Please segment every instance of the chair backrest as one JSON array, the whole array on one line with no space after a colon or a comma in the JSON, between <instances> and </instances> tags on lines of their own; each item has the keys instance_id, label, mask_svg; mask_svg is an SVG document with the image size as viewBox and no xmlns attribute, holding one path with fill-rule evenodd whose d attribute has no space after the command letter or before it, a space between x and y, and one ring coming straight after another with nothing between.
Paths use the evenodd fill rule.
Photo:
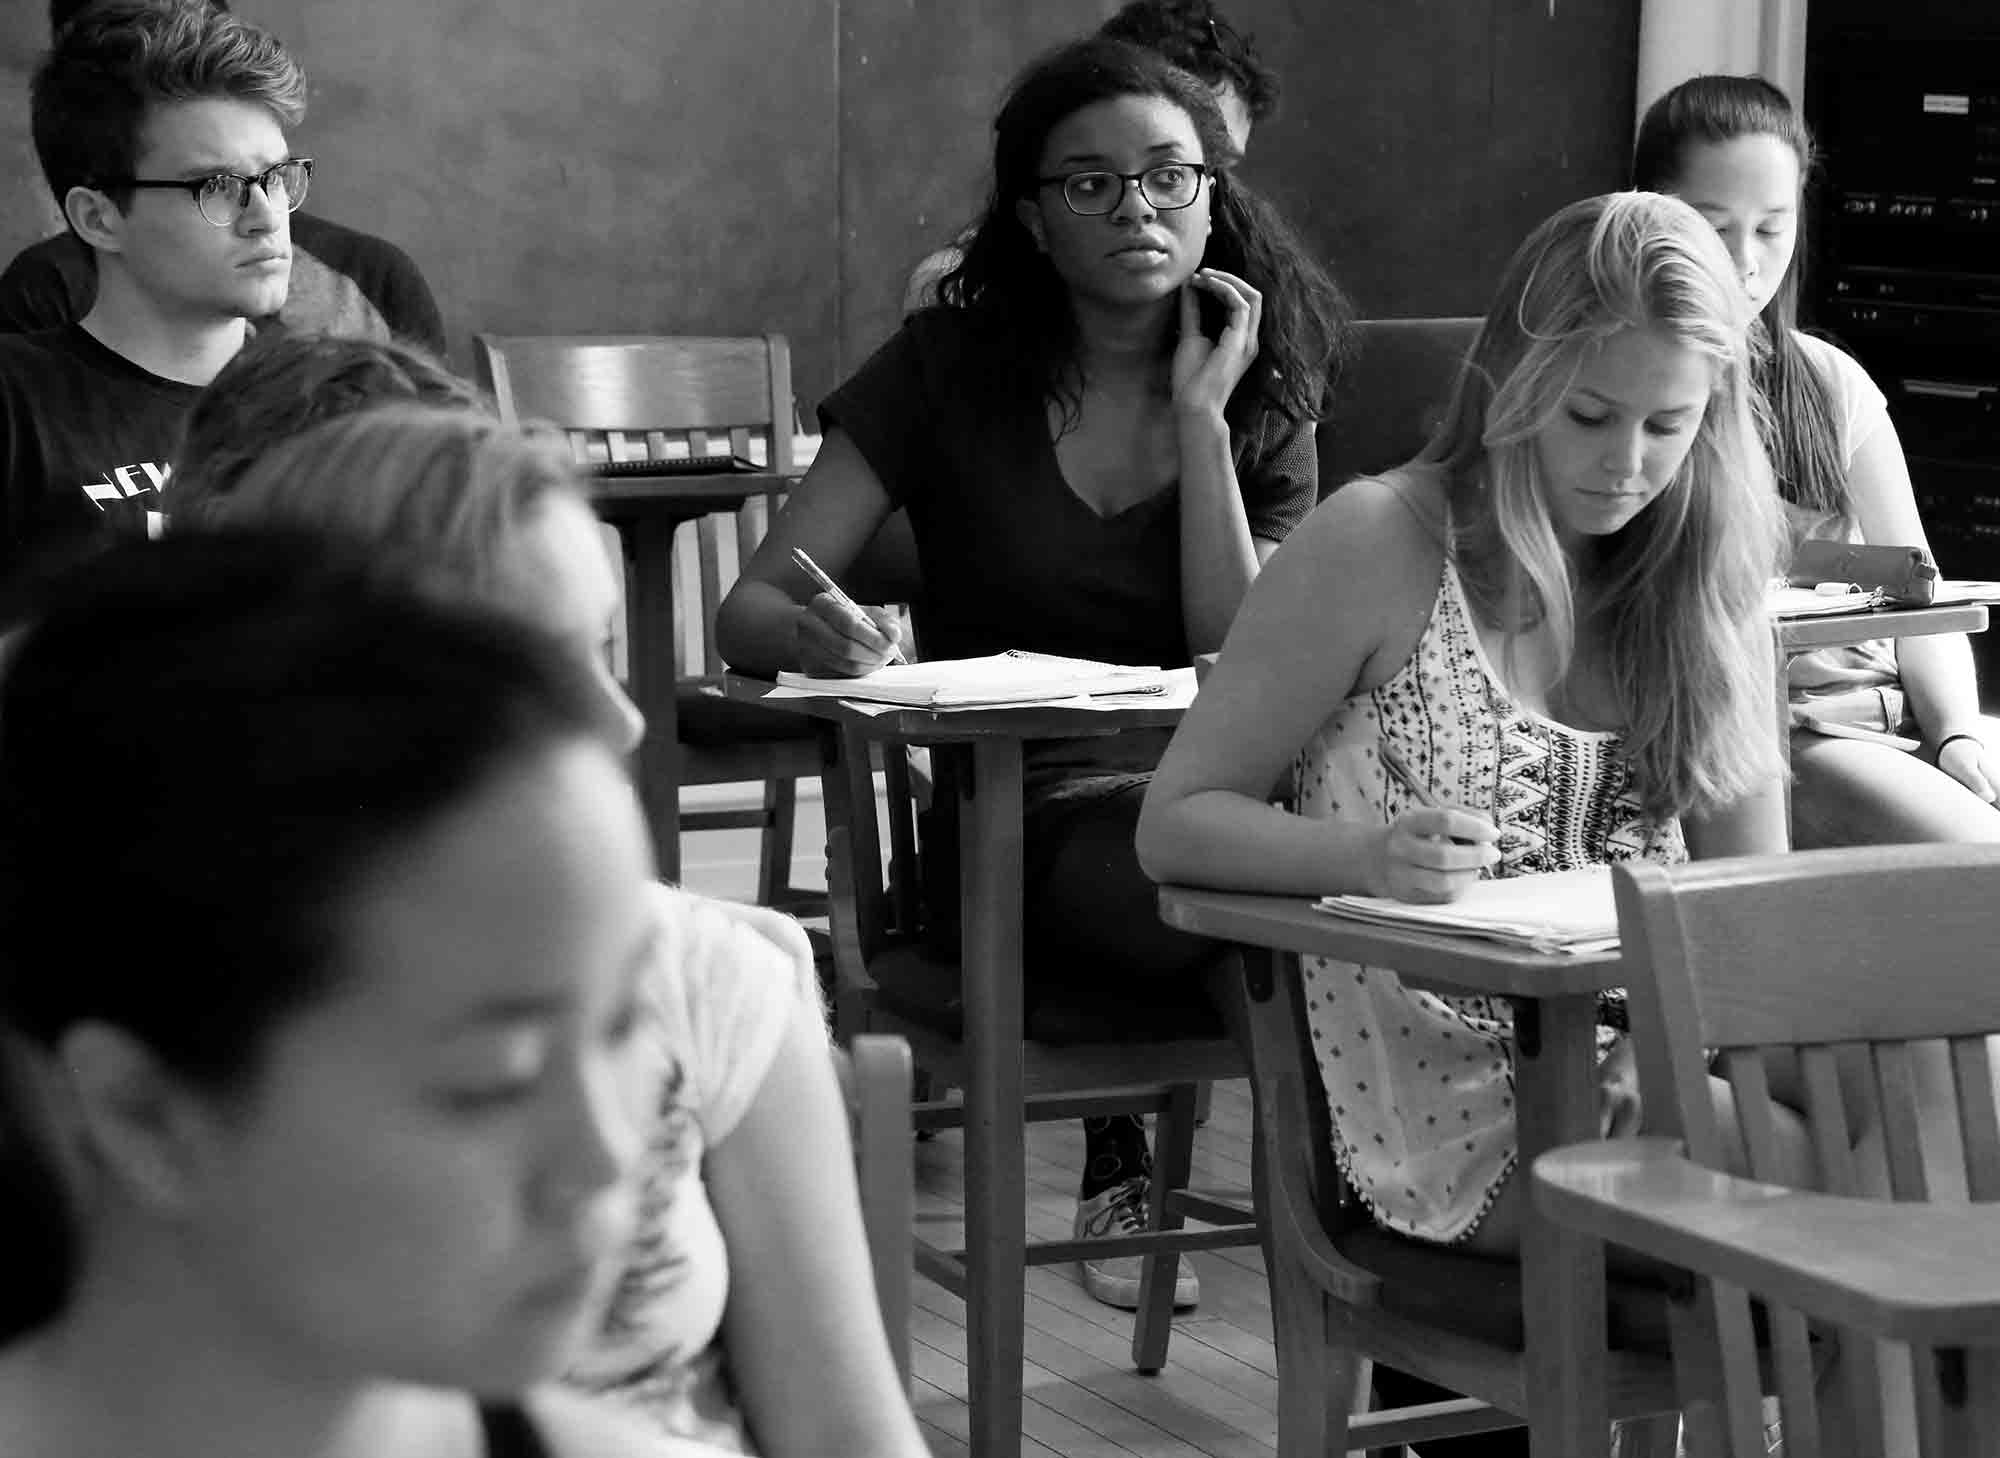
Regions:
<instances>
[{"instance_id":1,"label":"chair backrest","mask_svg":"<svg viewBox=\"0 0 2000 1458\"><path fill-rule=\"evenodd\" d=\"M475 352L479 377L509 422L538 421L562 429L579 464L734 454L782 477L793 473L793 404L788 343L784 336L656 336L630 335L508 336L477 334ZM720 674L726 668L714 643L715 610L767 531L778 497L773 493L749 499L740 511L701 518L676 538L675 668L681 678Z\"/></svg>"},{"instance_id":2,"label":"chair backrest","mask_svg":"<svg viewBox=\"0 0 2000 1458\"><path fill-rule=\"evenodd\" d=\"M477 334L474 347L480 380L492 393L504 420L542 420L567 432L579 462L717 455L728 449L779 475L791 473L793 408L788 344L781 334L739 337L615 335L512 336Z\"/></svg>"},{"instance_id":3,"label":"chair backrest","mask_svg":"<svg viewBox=\"0 0 2000 1458\"><path fill-rule=\"evenodd\" d=\"M906 1386L910 1376L910 1334L914 1262L913 1067L909 1043L898 1037L871 1034L854 1037L848 1048L834 1050L853 1130L858 1185L878 1300L893 1355Z\"/></svg>"},{"instance_id":4,"label":"chair backrest","mask_svg":"<svg viewBox=\"0 0 2000 1458\"><path fill-rule=\"evenodd\" d=\"M1353 353L1337 385L1332 408L1315 432L1321 497L1357 476L1376 474L1408 461L1425 445L1441 416L1481 321L1471 317L1361 320L1352 326Z\"/></svg>"},{"instance_id":5,"label":"chair backrest","mask_svg":"<svg viewBox=\"0 0 2000 1458\"><path fill-rule=\"evenodd\" d=\"M1620 867L1614 878L1648 1130L1684 1140L1690 1159L1713 1168L1727 1167L1708 1077L1712 1067L1731 1085L1751 1176L1768 1182L1797 1184L1797 1160L1786 1161L1781 1127L1794 1108L1807 1122L1820 1190L1912 1202L1941 1196L2000 1200L2000 1136L1986 1036L2000 1031L2000 846L1926 845L1819 851L1662 867L1636 863ZM1863 1453L1883 1451L1883 1382L1912 1392L1925 1442L1941 1430L1940 1371L1948 1387L1953 1363L1928 1352L1893 1371L1874 1343L1855 1334L1839 1340L1842 1409L1817 1412L1813 1357L1803 1317L1774 1304L1767 1317L1790 1458L1819 1453L1821 1429L1852 1423ZM1703 1349L1680 1368L1705 1374L1708 1409L1689 1418L1724 1423L1741 1453L1759 1441L1759 1383L1750 1306L1741 1287L1701 1281L1692 1338Z\"/></svg>"}]
</instances>

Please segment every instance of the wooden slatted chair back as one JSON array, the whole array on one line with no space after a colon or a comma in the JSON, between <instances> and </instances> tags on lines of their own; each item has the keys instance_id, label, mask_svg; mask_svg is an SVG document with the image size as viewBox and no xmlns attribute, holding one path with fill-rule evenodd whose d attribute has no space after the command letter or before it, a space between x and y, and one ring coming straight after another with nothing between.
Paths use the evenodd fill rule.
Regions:
<instances>
[{"instance_id":1,"label":"wooden slatted chair back","mask_svg":"<svg viewBox=\"0 0 2000 1458\"><path fill-rule=\"evenodd\" d=\"M566 432L579 461L613 461L737 454L778 475L791 473L793 410L789 349L782 334L743 337L618 335L528 336L477 336L481 376L488 381L504 418L542 420Z\"/></svg>"},{"instance_id":2,"label":"wooden slatted chair back","mask_svg":"<svg viewBox=\"0 0 2000 1458\"><path fill-rule=\"evenodd\" d=\"M1707 1075L1711 1067L1730 1085L1751 1175L1775 1185L1800 1183L1796 1141L1788 1160L1783 1126L1802 1113L1816 1166L1803 1177L1828 1193L1908 1202L1939 1198L2000 1199L2000 1135L1986 1035L2000 1032L2000 847L1880 846L1701 863L1674 868L1633 864L1616 876L1634 1034L1649 1129L1682 1140L1692 1161L1717 1169L1729 1165ZM1911 1394L1926 1452L1943 1452L1964 1419L1964 1353L1897 1350L1850 1333L1830 1334L1841 1355L1837 1384L1826 1381L1827 1332L1810 1332L1800 1313L1772 1304L1764 1314L1770 1352L1761 1380L1751 1304L1742 1288L1704 1279L1675 1336L1683 1383L1706 1394L1688 1421L1721 1426L1732 1454L1764 1453L1762 1395L1767 1380L1780 1397L1786 1458L1814 1458L1822 1452L1886 1452L1884 1391Z\"/></svg>"},{"instance_id":3,"label":"wooden slatted chair back","mask_svg":"<svg viewBox=\"0 0 2000 1458\"><path fill-rule=\"evenodd\" d=\"M788 344L783 336L481 336L475 340L481 377L491 389L503 419L541 422L562 431L579 465L733 455L781 477L792 473L794 416ZM675 571L675 676L685 679L717 676L726 669L713 636L717 608L767 531L780 497L774 492L750 498L739 511L701 517L677 533Z\"/></svg>"}]
</instances>

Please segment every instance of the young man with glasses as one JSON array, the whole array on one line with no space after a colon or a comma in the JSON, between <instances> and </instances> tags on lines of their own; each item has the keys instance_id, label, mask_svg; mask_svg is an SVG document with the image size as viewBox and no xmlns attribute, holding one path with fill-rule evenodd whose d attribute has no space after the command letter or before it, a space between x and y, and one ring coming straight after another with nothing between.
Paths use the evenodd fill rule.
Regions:
<instances>
[{"instance_id":1,"label":"young man with glasses","mask_svg":"<svg viewBox=\"0 0 2000 1458\"><path fill-rule=\"evenodd\" d=\"M294 332L413 342L441 356L447 347L442 320L432 292L417 265L403 249L382 238L311 213L299 212L292 219L293 270L289 290L275 320ZM95 299L96 283L95 255L67 228L22 250L0 274L0 334L58 328L86 315ZM49 16L51 37L82 12L103 0L50 0ZM189 4L228 11L226 0L155 0L162 4Z\"/></svg>"},{"instance_id":2,"label":"young man with glasses","mask_svg":"<svg viewBox=\"0 0 2000 1458\"><path fill-rule=\"evenodd\" d=\"M90 310L76 323L40 333L0 337L0 589L38 559L65 557L110 533L157 531L184 418L198 391L240 350L254 319L274 314L285 299L291 271L290 215L310 179L310 160L292 156L285 133L303 117L306 85L303 71L272 36L221 11L121 1L93 6L61 31L33 80L31 117L38 158L71 231L94 255L98 285Z\"/></svg>"}]
</instances>

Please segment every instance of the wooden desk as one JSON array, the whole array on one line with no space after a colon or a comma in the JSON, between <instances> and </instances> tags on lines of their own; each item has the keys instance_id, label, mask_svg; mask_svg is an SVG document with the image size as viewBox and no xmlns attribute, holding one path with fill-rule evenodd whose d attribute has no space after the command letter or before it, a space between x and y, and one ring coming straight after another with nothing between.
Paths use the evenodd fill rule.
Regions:
<instances>
[{"instance_id":1,"label":"wooden desk","mask_svg":"<svg viewBox=\"0 0 2000 1458\"><path fill-rule=\"evenodd\" d=\"M1572 957L1539 954L1469 938L1371 926L1315 911L1309 898L1215 892L1168 886L1160 889L1161 916L1175 928L1274 952L1317 955L1392 969L1407 982L1433 990L1507 997L1513 1002L1519 1172L1542 1151L1598 1136L1595 1048L1596 992L1623 984L1617 952ZM1604 1262L1602 1242L1559 1228L1524 1198L1521 1202L1521 1261L1530 1411L1525 1413L1537 1457L1601 1458L1610 1447ZM1562 1363L1554 1355L1565 1350L1584 1354L1581 1363Z\"/></svg>"},{"instance_id":2,"label":"wooden desk","mask_svg":"<svg viewBox=\"0 0 2000 1458\"><path fill-rule=\"evenodd\" d=\"M599 517L619 530L625 556L628 690L646 721L646 732L636 755L635 772L662 879L680 880L679 793L682 754L678 729L675 651L676 634L672 542L680 524L716 512L735 512L748 498L787 490L795 478L769 473L734 473L707 475L667 475L585 479Z\"/></svg>"},{"instance_id":3,"label":"wooden desk","mask_svg":"<svg viewBox=\"0 0 2000 1458\"><path fill-rule=\"evenodd\" d=\"M1778 619L1776 623L1781 658L1786 659L1810 650L1851 645L1877 639L1984 631L1988 624L1988 608L1982 604L1952 604Z\"/></svg>"},{"instance_id":4,"label":"wooden desk","mask_svg":"<svg viewBox=\"0 0 2000 1458\"><path fill-rule=\"evenodd\" d=\"M884 745L919 744L958 757L964 804L960 823L963 1017L969 1078L963 1090L968 1172L985 1169L994 1175L965 1189L967 1363L970 1370L1014 1373L1003 1400L972 1404L970 1449L975 1458L1005 1458L1020 1452L1026 1288L1002 1274L1020 1271L1026 1246L1025 1127L1021 1114L1024 1082L1022 764L1027 740L1092 737L1177 723L1181 709L1138 705L1099 710L1021 706L942 712L899 708L873 714L826 698L769 698L770 683L732 675L724 681L728 695L852 730Z\"/></svg>"}]
</instances>

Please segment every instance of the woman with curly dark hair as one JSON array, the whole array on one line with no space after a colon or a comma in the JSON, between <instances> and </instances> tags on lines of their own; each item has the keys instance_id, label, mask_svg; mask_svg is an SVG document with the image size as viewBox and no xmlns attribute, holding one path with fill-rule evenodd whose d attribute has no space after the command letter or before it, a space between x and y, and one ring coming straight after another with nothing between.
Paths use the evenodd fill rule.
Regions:
<instances>
[{"instance_id":1,"label":"woman with curly dark hair","mask_svg":"<svg viewBox=\"0 0 2000 1458\"><path fill-rule=\"evenodd\" d=\"M1056 50L1019 77L996 122L992 199L963 261L945 280L946 306L922 311L820 407L826 439L814 466L721 609L717 631L726 659L749 672L866 673L891 657L895 630L861 623L796 573L790 552L802 546L837 579L894 509L908 509L926 587L917 609L927 655L950 658L1016 648L1133 664L1180 665L1219 646L1260 564L1317 499L1313 431L1343 338L1342 296L1271 211L1230 175L1233 153L1211 91L1149 49L1095 38ZM1165 733L1028 747L1025 906L1030 971L1087 966L1121 998L1152 1000L1203 984L1215 947L1163 927L1131 844L1140 801ZM1143 1221L1148 1154L1137 1120L1092 1121L1077 1225L1098 1234ZM1087 1264L1086 1285L1113 1305L1136 1303L1137 1259ZM1176 1295L1192 1304L1194 1279L1184 1271Z\"/></svg>"},{"instance_id":2,"label":"woman with curly dark hair","mask_svg":"<svg viewBox=\"0 0 2000 1458\"><path fill-rule=\"evenodd\" d=\"M1097 38L1125 41L1153 51L1210 88L1234 157L1239 161L1246 151L1253 127L1268 120L1276 111L1280 93L1279 75L1262 62L1251 37L1233 27L1209 0L1130 0L1096 31ZM960 263L977 227L977 222L966 226L951 242L922 258L905 285L904 308L907 314L940 302L939 283Z\"/></svg>"}]
</instances>

